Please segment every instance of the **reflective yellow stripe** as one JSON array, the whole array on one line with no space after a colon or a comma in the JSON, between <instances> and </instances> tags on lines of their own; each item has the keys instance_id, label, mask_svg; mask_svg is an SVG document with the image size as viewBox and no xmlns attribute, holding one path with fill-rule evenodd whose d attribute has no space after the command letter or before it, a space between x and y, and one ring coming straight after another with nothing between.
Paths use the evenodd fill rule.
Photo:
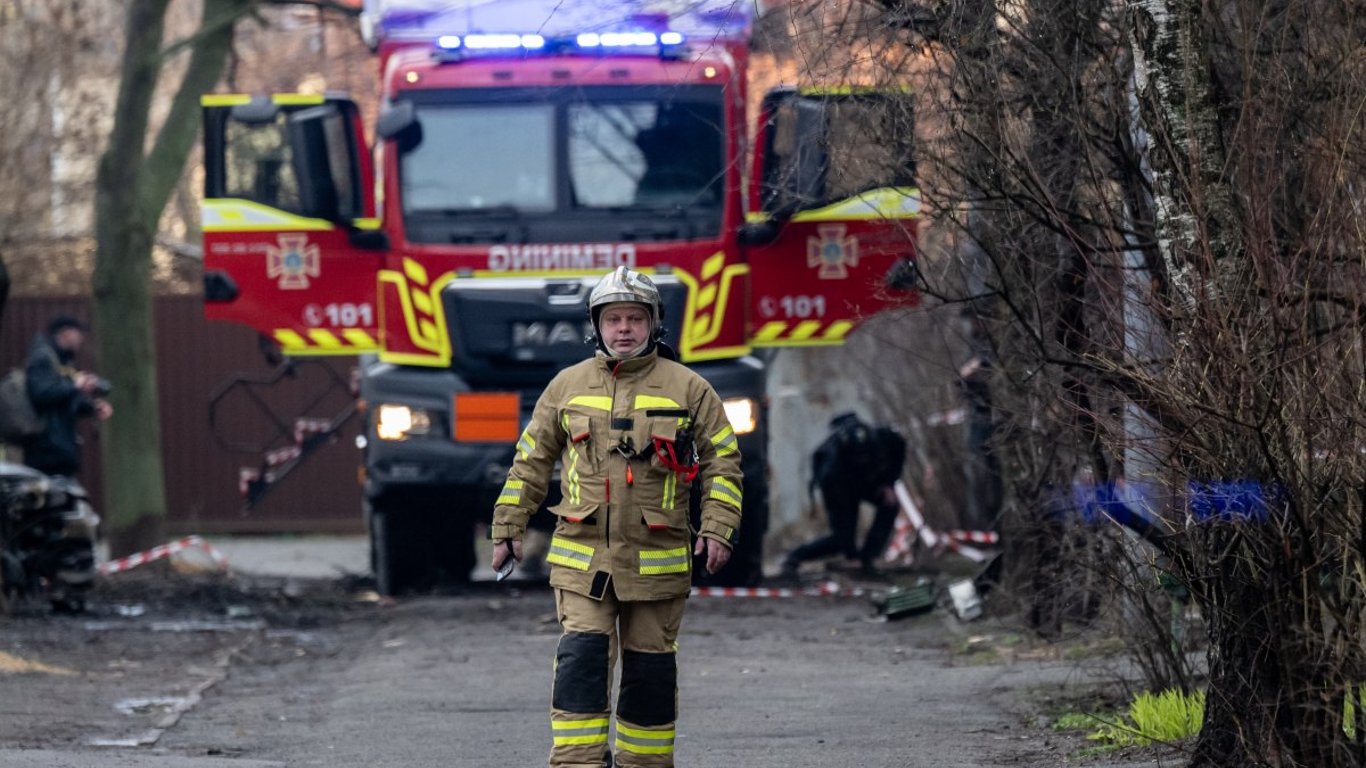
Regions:
<instances>
[{"instance_id":1,"label":"reflective yellow stripe","mask_svg":"<svg viewBox=\"0 0 1366 768\"><path fill-rule=\"evenodd\" d=\"M568 466L566 469L566 478L568 486L570 503L575 504L581 503L580 490L581 490L579 476L577 470L577 463L579 459L579 452L572 444L567 451L570 457Z\"/></svg>"},{"instance_id":2,"label":"reflective yellow stripe","mask_svg":"<svg viewBox=\"0 0 1366 768\"><path fill-rule=\"evenodd\" d=\"M516 446L517 451L524 460L536 449L536 441L530 435L528 429L522 433Z\"/></svg>"},{"instance_id":3,"label":"reflective yellow stripe","mask_svg":"<svg viewBox=\"0 0 1366 768\"><path fill-rule=\"evenodd\" d=\"M580 395L572 398L569 402L569 406L578 405L604 411L611 413L613 403L612 398L607 396L598 396Z\"/></svg>"},{"instance_id":4,"label":"reflective yellow stripe","mask_svg":"<svg viewBox=\"0 0 1366 768\"><path fill-rule=\"evenodd\" d=\"M214 107L233 106L251 103L252 97L247 94L206 94L201 96L201 106L208 107Z\"/></svg>"},{"instance_id":5,"label":"reflective yellow stripe","mask_svg":"<svg viewBox=\"0 0 1366 768\"><path fill-rule=\"evenodd\" d=\"M738 509L742 509L742 495L740 490L736 485L725 478L721 477L716 477L713 482L709 497L723 501L733 506Z\"/></svg>"},{"instance_id":6,"label":"reflective yellow stripe","mask_svg":"<svg viewBox=\"0 0 1366 768\"><path fill-rule=\"evenodd\" d=\"M640 566L638 571L643 575L654 575L672 573L683 573L689 570L690 557L687 547L667 550L644 550L639 553Z\"/></svg>"},{"instance_id":7,"label":"reflective yellow stripe","mask_svg":"<svg viewBox=\"0 0 1366 768\"><path fill-rule=\"evenodd\" d=\"M279 105L317 105L325 103L325 95L321 94L313 94L292 93L288 94L273 94L271 97L272 102Z\"/></svg>"},{"instance_id":8,"label":"reflective yellow stripe","mask_svg":"<svg viewBox=\"0 0 1366 768\"><path fill-rule=\"evenodd\" d=\"M589 744L605 744L608 740L609 721L605 719L594 719L592 720L553 720L551 723L553 735L553 743L558 746Z\"/></svg>"},{"instance_id":9,"label":"reflective yellow stripe","mask_svg":"<svg viewBox=\"0 0 1366 768\"><path fill-rule=\"evenodd\" d=\"M524 486L524 481L509 479L504 485L495 504L518 504L521 499L521 491Z\"/></svg>"},{"instance_id":10,"label":"reflective yellow stripe","mask_svg":"<svg viewBox=\"0 0 1366 768\"><path fill-rule=\"evenodd\" d=\"M583 571L589 570L594 552L593 548L579 544L557 537L553 537L549 554L545 557L547 562Z\"/></svg>"},{"instance_id":11,"label":"reflective yellow stripe","mask_svg":"<svg viewBox=\"0 0 1366 768\"><path fill-rule=\"evenodd\" d=\"M672 510L675 504L676 488L676 474L671 472L665 477L662 504L663 510Z\"/></svg>"},{"instance_id":12,"label":"reflective yellow stripe","mask_svg":"<svg viewBox=\"0 0 1366 768\"><path fill-rule=\"evenodd\" d=\"M627 727L618 722L617 731L616 748L633 753L645 755L654 754L659 755L672 754L674 750L675 731L673 729L652 731Z\"/></svg>"},{"instance_id":13,"label":"reflective yellow stripe","mask_svg":"<svg viewBox=\"0 0 1366 768\"><path fill-rule=\"evenodd\" d=\"M205 232L241 232L286 230L309 231L331 231L337 228L336 224L326 220L299 216L248 200L232 198L220 198L202 201L201 206L201 229Z\"/></svg>"},{"instance_id":14,"label":"reflective yellow stripe","mask_svg":"<svg viewBox=\"0 0 1366 768\"><path fill-rule=\"evenodd\" d=\"M917 218L921 211L921 195L919 189L908 187L886 187L859 193L853 196L820 208L798 211L790 221L799 222L865 220Z\"/></svg>"},{"instance_id":15,"label":"reflective yellow stripe","mask_svg":"<svg viewBox=\"0 0 1366 768\"><path fill-rule=\"evenodd\" d=\"M731 426L727 426L710 439L718 456L725 456L738 453L738 448L737 439Z\"/></svg>"},{"instance_id":16,"label":"reflective yellow stripe","mask_svg":"<svg viewBox=\"0 0 1366 768\"><path fill-rule=\"evenodd\" d=\"M680 408L681 406L675 401L669 398L665 397L645 395L637 395L634 402L634 409L638 410L654 408Z\"/></svg>"}]
</instances>

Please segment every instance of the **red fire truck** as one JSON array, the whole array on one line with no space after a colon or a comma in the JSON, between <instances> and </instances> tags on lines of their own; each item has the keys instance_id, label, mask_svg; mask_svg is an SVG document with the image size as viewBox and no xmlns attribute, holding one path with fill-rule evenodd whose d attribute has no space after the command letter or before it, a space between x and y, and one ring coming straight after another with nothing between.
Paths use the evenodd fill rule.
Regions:
<instances>
[{"instance_id":1,"label":"red fire truck","mask_svg":"<svg viewBox=\"0 0 1366 768\"><path fill-rule=\"evenodd\" d=\"M382 73L381 111L368 142L358 106L339 95L205 95L206 198L203 207L206 315L254 327L289 356L362 354L364 497L379 590L390 594L470 575L476 522L486 521L538 392L558 370L589 355L586 292L602 274L621 264L650 273L665 297L668 343L722 395L745 457L744 531L724 582L756 582L768 517L765 373L771 347L840 345L862 320L893 302L910 302L918 199L914 186L908 94L854 89L777 89L762 97L756 130L746 130L749 2L444 1L424 4L375 3L365 18ZM270 468L247 480L253 491L271 480Z\"/></svg>"}]
</instances>

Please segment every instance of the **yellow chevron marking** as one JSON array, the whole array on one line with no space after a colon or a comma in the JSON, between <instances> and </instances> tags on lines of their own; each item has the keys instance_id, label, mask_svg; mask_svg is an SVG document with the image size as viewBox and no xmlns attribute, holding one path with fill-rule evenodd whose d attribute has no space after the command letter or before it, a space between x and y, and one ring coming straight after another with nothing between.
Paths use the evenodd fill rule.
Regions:
<instances>
[{"instance_id":1,"label":"yellow chevron marking","mask_svg":"<svg viewBox=\"0 0 1366 768\"><path fill-rule=\"evenodd\" d=\"M365 330L357 328L343 329L342 333L348 343L359 351L370 351L378 347L377 340Z\"/></svg>"},{"instance_id":2,"label":"yellow chevron marking","mask_svg":"<svg viewBox=\"0 0 1366 768\"><path fill-rule=\"evenodd\" d=\"M711 306L717 296L718 286L714 283L709 283L700 290L697 300L697 308L699 312Z\"/></svg>"},{"instance_id":3,"label":"yellow chevron marking","mask_svg":"<svg viewBox=\"0 0 1366 768\"><path fill-rule=\"evenodd\" d=\"M771 321L762 326L755 334L756 341L771 341L782 335L788 324L782 321Z\"/></svg>"},{"instance_id":4,"label":"yellow chevron marking","mask_svg":"<svg viewBox=\"0 0 1366 768\"><path fill-rule=\"evenodd\" d=\"M420 263L414 260L405 258L403 264L405 275L412 281L424 286L428 283L428 274L424 266Z\"/></svg>"},{"instance_id":5,"label":"yellow chevron marking","mask_svg":"<svg viewBox=\"0 0 1366 768\"><path fill-rule=\"evenodd\" d=\"M724 252L718 252L704 261L701 271L701 277L703 281L709 281L715 278L720 272L725 262Z\"/></svg>"},{"instance_id":6,"label":"yellow chevron marking","mask_svg":"<svg viewBox=\"0 0 1366 768\"><path fill-rule=\"evenodd\" d=\"M277 329L274 333L275 339L285 351L307 348L309 345L307 341L295 331L288 329Z\"/></svg>"},{"instance_id":7,"label":"yellow chevron marking","mask_svg":"<svg viewBox=\"0 0 1366 768\"><path fill-rule=\"evenodd\" d=\"M714 274L712 279L699 282L698 277L683 270L676 270L675 275L688 289L682 337L678 348L684 362L731 356L738 350L743 354L748 351L747 347L730 349L723 351L714 348L700 349L719 337L723 327L732 289L741 290L735 283L750 271L746 264L726 264L724 251L718 251L704 261L700 275Z\"/></svg>"},{"instance_id":8,"label":"yellow chevron marking","mask_svg":"<svg viewBox=\"0 0 1366 768\"><path fill-rule=\"evenodd\" d=\"M342 347L342 343L340 339L330 331L323 329L311 329L308 333L309 338L316 346L330 349Z\"/></svg>"},{"instance_id":9,"label":"yellow chevron marking","mask_svg":"<svg viewBox=\"0 0 1366 768\"><path fill-rule=\"evenodd\" d=\"M843 339L855 325L851 321L845 320L840 320L832 323L821 335L825 340L836 340Z\"/></svg>"},{"instance_id":10,"label":"yellow chevron marking","mask_svg":"<svg viewBox=\"0 0 1366 768\"><path fill-rule=\"evenodd\" d=\"M809 338L815 334L821 327L821 321L815 320L806 320L797 324L797 325L787 337L793 340L804 340Z\"/></svg>"}]
</instances>

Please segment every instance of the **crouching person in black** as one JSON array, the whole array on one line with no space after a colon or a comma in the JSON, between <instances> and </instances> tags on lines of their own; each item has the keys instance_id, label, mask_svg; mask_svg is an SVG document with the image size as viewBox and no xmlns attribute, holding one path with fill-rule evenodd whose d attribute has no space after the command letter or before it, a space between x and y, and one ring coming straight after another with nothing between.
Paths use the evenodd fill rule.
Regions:
<instances>
[{"instance_id":1,"label":"crouching person in black","mask_svg":"<svg viewBox=\"0 0 1366 768\"><path fill-rule=\"evenodd\" d=\"M813 453L811 489L820 488L830 527L829 535L802 545L791 552L783 561L783 576L793 577L802 562L841 554L865 572L872 572L876 561L886 549L899 509L893 485L901 476L906 450L905 440L889 427L872 427L853 413L844 413L831 420L831 433ZM860 504L865 501L875 506L876 513L861 549L856 542Z\"/></svg>"}]
</instances>

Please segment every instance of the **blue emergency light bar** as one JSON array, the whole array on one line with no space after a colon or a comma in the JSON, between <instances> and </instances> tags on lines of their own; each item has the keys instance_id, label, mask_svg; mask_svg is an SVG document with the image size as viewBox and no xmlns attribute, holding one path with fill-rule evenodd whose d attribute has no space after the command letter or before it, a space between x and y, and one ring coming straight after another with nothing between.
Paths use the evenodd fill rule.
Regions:
<instances>
[{"instance_id":1,"label":"blue emergency light bar","mask_svg":"<svg viewBox=\"0 0 1366 768\"><path fill-rule=\"evenodd\" d=\"M444 51L531 51L578 49L592 50L603 49L663 49L677 48L685 43L687 37L679 32L669 31L658 34L646 31L628 31L624 32L582 33L571 39L548 39L540 34L484 33L461 35L443 35L437 38L437 46Z\"/></svg>"}]
</instances>

